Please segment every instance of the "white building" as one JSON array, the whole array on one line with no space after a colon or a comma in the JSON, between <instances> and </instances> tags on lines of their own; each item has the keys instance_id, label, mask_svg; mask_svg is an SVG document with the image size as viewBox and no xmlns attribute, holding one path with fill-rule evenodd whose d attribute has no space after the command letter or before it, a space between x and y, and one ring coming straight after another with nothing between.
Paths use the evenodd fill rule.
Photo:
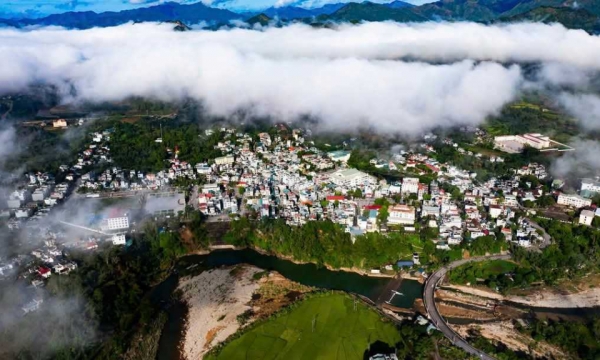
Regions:
<instances>
[{"instance_id":1,"label":"white building","mask_svg":"<svg viewBox=\"0 0 600 360\"><path fill-rule=\"evenodd\" d=\"M354 187L361 185L368 185L376 183L376 178L370 175L360 171L356 169L345 169L343 170L339 170L335 172L330 175L330 181L335 184L339 186Z\"/></svg>"},{"instance_id":2,"label":"white building","mask_svg":"<svg viewBox=\"0 0 600 360\"><path fill-rule=\"evenodd\" d=\"M495 205L490 205L489 210L490 217L494 219L499 217L503 212L503 208L501 206Z\"/></svg>"},{"instance_id":3,"label":"white building","mask_svg":"<svg viewBox=\"0 0 600 360\"><path fill-rule=\"evenodd\" d=\"M581 188L582 196L585 192L591 195L591 193L600 193L600 182L594 181L593 179L585 178L583 180L582 178Z\"/></svg>"},{"instance_id":4,"label":"white building","mask_svg":"<svg viewBox=\"0 0 600 360\"><path fill-rule=\"evenodd\" d=\"M115 234L117 235L113 235L111 238L113 245L125 245L126 243L126 236L123 234Z\"/></svg>"},{"instance_id":5,"label":"white building","mask_svg":"<svg viewBox=\"0 0 600 360\"><path fill-rule=\"evenodd\" d=\"M403 179L402 184L402 190L401 190L403 194L410 194L415 193L415 194L419 192L419 179L417 178L413 178L407 177Z\"/></svg>"},{"instance_id":6,"label":"white building","mask_svg":"<svg viewBox=\"0 0 600 360\"><path fill-rule=\"evenodd\" d=\"M590 226L595 216L595 214L593 211L589 210L582 210L579 219L579 224Z\"/></svg>"},{"instance_id":7,"label":"white building","mask_svg":"<svg viewBox=\"0 0 600 360\"><path fill-rule=\"evenodd\" d=\"M122 216L120 217L111 217L106 219L105 221L104 228L107 230L119 230L128 229L129 227L129 220L127 216Z\"/></svg>"},{"instance_id":8,"label":"white building","mask_svg":"<svg viewBox=\"0 0 600 360\"><path fill-rule=\"evenodd\" d=\"M16 210L15 211L15 217L18 218L27 218L31 216L33 212L32 209L28 208L20 208Z\"/></svg>"},{"instance_id":9,"label":"white building","mask_svg":"<svg viewBox=\"0 0 600 360\"><path fill-rule=\"evenodd\" d=\"M66 120L64 119L58 119L53 121L53 127L56 128L66 128L68 125Z\"/></svg>"},{"instance_id":10,"label":"white building","mask_svg":"<svg viewBox=\"0 0 600 360\"><path fill-rule=\"evenodd\" d=\"M422 217L431 216L438 218L440 215L440 208L437 204L433 205L423 204L422 206L421 215Z\"/></svg>"},{"instance_id":11,"label":"white building","mask_svg":"<svg viewBox=\"0 0 600 360\"><path fill-rule=\"evenodd\" d=\"M522 151L525 146L529 146L539 150L545 148L549 148L551 144L550 138L541 134L537 133L528 133L530 134L518 135L496 136L494 140L495 147L500 150L510 153L517 153Z\"/></svg>"},{"instance_id":12,"label":"white building","mask_svg":"<svg viewBox=\"0 0 600 360\"><path fill-rule=\"evenodd\" d=\"M327 155L332 161L337 162L347 163L350 157L351 153L347 151L339 150L341 151L336 151L328 152Z\"/></svg>"},{"instance_id":13,"label":"white building","mask_svg":"<svg viewBox=\"0 0 600 360\"><path fill-rule=\"evenodd\" d=\"M211 173L212 172L212 168L207 164L196 164L196 166L195 167L198 174L207 175Z\"/></svg>"},{"instance_id":14,"label":"white building","mask_svg":"<svg viewBox=\"0 0 600 360\"><path fill-rule=\"evenodd\" d=\"M233 155L225 155L227 156L219 157L215 158L215 163L218 165L230 165L234 163L235 159Z\"/></svg>"},{"instance_id":15,"label":"white building","mask_svg":"<svg viewBox=\"0 0 600 360\"><path fill-rule=\"evenodd\" d=\"M388 224L397 225L413 225L415 221L415 208L411 206L403 205L395 205L388 208L389 215L388 220Z\"/></svg>"},{"instance_id":16,"label":"white building","mask_svg":"<svg viewBox=\"0 0 600 360\"><path fill-rule=\"evenodd\" d=\"M558 197L557 204L564 205L572 207L579 208L590 206L592 202L591 199L587 199L578 195L574 194L567 194L561 193Z\"/></svg>"},{"instance_id":17,"label":"white building","mask_svg":"<svg viewBox=\"0 0 600 360\"><path fill-rule=\"evenodd\" d=\"M513 195L505 195L504 201L503 204L509 207L514 207L518 206L518 204L517 197Z\"/></svg>"}]
</instances>

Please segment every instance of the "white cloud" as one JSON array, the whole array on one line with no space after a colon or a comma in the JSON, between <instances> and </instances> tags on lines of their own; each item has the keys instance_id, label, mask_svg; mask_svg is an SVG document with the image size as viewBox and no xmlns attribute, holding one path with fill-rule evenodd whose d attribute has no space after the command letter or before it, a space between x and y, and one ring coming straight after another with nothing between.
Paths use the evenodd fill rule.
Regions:
<instances>
[{"instance_id":1,"label":"white cloud","mask_svg":"<svg viewBox=\"0 0 600 360\"><path fill-rule=\"evenodd\" d=\"M558 96L559 103L570 113L578 119L583 127L590 130L596 130L600 129L600 97L593 94L576 94L564 92Z\"/></svg>"},{"instance_id":2,"label":"white cloud","mask_svg":"<svg viewBox=\"0 0 600 360\"><path fill-rule=\"evenodd\" d=\"M593 177L597 175L600 170L600 143L590 140L584 140L576 139L569 144L576 149L574 151L565 153L559 158L554 161L550 169L552 174L560 178L579 179L583 177Z\"/></svg>"},{"instance_id":3,"label":"white cloud","mask_svg":"<svg viewBox=\"0 0 600 360\"><path fill-rule=\"evenodd\" d=\"M431 23L417 24L370 23L357 26L343 25L336 29L315 29L309 26L299 25L255 31L247 29L175 33L169 25L142 24L78 31L50 28L27 31L0 29L0 53L5 54L0 71L0 92L16 91L36 82L50 83L65 89L72 85L78 91L75 100L118 100L128 96L149 96L167 100L190 97L202 100L213 114L228 115L241 108L250 109L256 114L289 119L306 114L318 116L330 127L353 127L370 124L382 130L415 133L433 126L463 123L477 124L519 95L523 81L520 67L500 65L512 62L537 62L559 64L541 75L549 83L559 81L565 69L575 68L593 72L600 70L600 38L578 31L570 31L558 25L522 24L491 26L469 23Z\"/></svg>"},{"instance_id":4,"label":"white cloud","mask_svg":"<svg viewBox=\"0 0 600 360\"><path fill-rule=\"evenodd\" d=\"M294 4L295 0L277 0L274 5L274 7L279 8L279 7L283 7Z\"/></svg>"}]
</instances>

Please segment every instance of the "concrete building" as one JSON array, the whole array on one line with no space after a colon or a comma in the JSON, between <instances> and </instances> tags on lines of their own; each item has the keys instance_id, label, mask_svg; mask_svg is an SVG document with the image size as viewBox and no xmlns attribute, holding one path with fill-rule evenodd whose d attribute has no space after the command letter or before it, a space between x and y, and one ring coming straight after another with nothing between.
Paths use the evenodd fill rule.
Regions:
<instances>
[{"instance_id":1,"label":"concrete building","mask_svg":"<svg viewBox=\"0 0 600 360\"><path fill-rule=\"evenodd\" d=\"M332 161L337 162L347 163L350 157L350 152L341 150L340 151L336 151L328 152L327 155Z\"/></svg>"},{"instance_id":2,"label":"concrete building","mask_svg":"<svg viewBox=\"0 0 600 360\"><path fill-rule=\"evenodd\" d=\"M53 121L53 127L56 128L66 128L68 125L66 120L64 119L58 119Z\"/></svg>"},{"instance_id":3,"label":"concrete building","mask_svg":"<svg viewBox=\"0 0 600 360\"><path fill-rule=\"evenodd\" d=\"M584 178L581 183L580 194L585 197L590 197L590 198L599 193L600 193L600 182L588 178Z\"/></svg>"},{"instance_id":4,"label":"concrete building","mask_svg":"<svg viewBox=\"0 0 600 360\"><path fill-rule=\"evenodd\" d=\"M339 170L330 175L331 182L339 186L354 187L361 185L367 185L376 183L376 179L372 176L366 173L360 171L356 169L346 169L342 170Z\"/></svg>"},{"instance_id":5,"label":"concrete building","mask_svg":"<svg viewBox=\"0 0 600 360\"><path fill-rule=\"evenodd\" d=\"M440 215L440 207L437 205L429 205L423 204L422 206L421 215L422 217L431 216L438 218Z\"/></svg>"},{"instance_id":6,"label":"concrete building","mask_svg":"<svg viewBox=\"0 0 600 360\"><path fill-rule=\"evenodd\" d=\"M128 229L130 225L129 220L127 216L121 216L117 217L111 217L106 219L105 222L105 227L103 227L107 230L121 230Z\"/></svg>"},{"instance_id":7,"label":"concrete building","mask_svg":"<svg viewBox=\"0 0 600 360\"><path fill-rule=\"evenodd\" d=\"M575 194L567 194L561 193L558 197L557 204L561 205L565 205L571 207L580 208L590 206L592 202L591 200Z\"/></svg>"},{"instance_id":8,"label":"concrete building","mask_svg":"<svg viewBox=\"0 0 600 360\"><path fill-rule=\"evenodd\" d=\"M410 194L415 193L416 195L419 191L419 179L417 178L413 178L407 177L402 180L402 187L401 192L404 194Z\"/></svg>"},{"instance_id":9,"label":"concrete building","mask_svg":"<svg viewBox=\"0 0 600 360\"><path fill-rule=\"evenodd\" d=\"M589 210L582 210L579 219L579 224L590 226L595 216L595 214L593 211Z\"/></svg>"},{"instance_id":10,"label":"concrete building","mask_svg":"<svg viewBox=\"0 0 600 360\"><path fill-rule=\"evenodd\" d=\"M13 209L17 209L22 206L23 202L20 199L16 198L11 198L7 200L7 204L8 208Z\"/></svg>"},{"instance_id":11,"label":"concrete building","mask_svg":"<svg viewBox=\"0 0 600 360\"><path fill-rule=\"evenodd\" d=\"M388 208L389 215L388 220L388 224L395 225L413 225L415 221L416 216L415 215L415 208L411 206L403 205L395 205Z\"/></svg>"},{"instance_id":12,"label":"concrete building","mask_svg":"<svg viewBox=\"0 0 600 360\"><path fill-rule=\"evenodd\" d=\"M518 206L518 204L517 197L513 195L505 195L504 204L505 205L509 207L514 207Z\"/></svg>"},{"instance_id":13,"label":"concrete building","mask_svg":"<svg viewBox=\"0 0 600 360\"><path fill-rule=\"evenodd\" d=\"M503 212L503 208L501 206L495 205L490 205L489 210L490 217L494 219L498 218Z\"/></svg>"},{"instance_id":14,"label":"concrete building","mask_svg":"<svg viewBox=\"0 0 600 360\"><path fill-rule=\"evenodd\" d=\"M215 158L215 163L218 165L230 165L234 163L235 159L233 155L228 155L224 156Z\"/></svg>"},{"instance_id":15,"label":"concrete building","mask_svg":"<svg viewBox=\"0 0 600 360\"><path fill-rule=\"evenodd\" d=\"M18 218L26 218L30 217L33 213L33 210L30 208L20 208L15 211L15 217Z\"/></svg>"},{"instance_id":16,"label":"concrete building","mask_svg":"<svg viewBox=\"0 0 600 360\"><path fill-rule=\"evenodd\" d=\"M153 193L148 194L145 205L146 212L158 217L165 217L169 218L173 216L180 216L185 210L186 203L185 202L185 195L183 192L179 192L171 191L173 192Z\"/></svg>"},{"instance_id":17,"label":"concrete building","mask_svg":"<svg viewBox=\"0 0 600 360\"><path fill-rule=\"evenodd\" d=\"M550 147L551 143L550 138L541 134L537 133L528 133L530 134L518 135L496 136L494 140L495 147L500 150L510 153L518 153L522 151L525 146L529 146L539 150Z\"/></svg>"},{"instance_id":18,"label":"concrete building","mask_svg":"<svg viewBox=\"0 0 600 360\"><path fill-rule=\"evenodd\" d=\"M112 240L113 245L125 245L126 243L126 236L123 234L116 234L111 237L111 242Z\"/></svg>"}]
</instances>

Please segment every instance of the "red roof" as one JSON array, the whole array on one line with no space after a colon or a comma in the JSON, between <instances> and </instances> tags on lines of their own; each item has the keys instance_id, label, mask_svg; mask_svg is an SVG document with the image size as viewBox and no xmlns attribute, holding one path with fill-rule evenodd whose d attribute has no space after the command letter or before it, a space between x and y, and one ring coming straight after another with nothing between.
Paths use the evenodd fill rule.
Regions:
<instances>
[{"instance_id":1,"label":"red roof","mask_svg":"<svg viewBox=\"0 0 600 360\"><path fill-rule=\"evenodd\" d=\"M336 201L336 200L338 201L345 200L345 196L340 195L338 196L327 196L326 199L328 201Z\"/></svg>"},{"instance_id":2,"label":"red roof","mask_svg":"<svg viewBox=\"0 0 600 360\"><path fill-rule=\"evenodd\" d=\"M382 206L378 205L366 205L362 208L365 210L378 210L382 208Z\"/></svg>"},{"instance_id":3,"label":"red roof","mask_svg":"<svg viewBox=\"0 0 600 360\"><path fill-rule=\"evenodd\" d=\"M38 273L41 275L43 275L49 273L51 270L49 268L42 266L41 265L38 269Z\"/></svg>"}]
</instances>

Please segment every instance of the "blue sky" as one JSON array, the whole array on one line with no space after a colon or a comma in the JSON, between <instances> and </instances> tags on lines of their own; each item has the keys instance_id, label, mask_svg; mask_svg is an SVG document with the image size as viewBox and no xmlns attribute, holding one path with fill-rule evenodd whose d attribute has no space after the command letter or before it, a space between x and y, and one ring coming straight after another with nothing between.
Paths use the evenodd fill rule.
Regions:
<instances>
[{"instance_id":1,"label":"blue sky","mask_svg":"<svg viewBox=\"0 0 600 360\"><path fill-rule=\"evenodd\" d=\"M0 0L0 17L38 17L56 13L60 13L70 11L94 11L98 12L107 11L117 11L155 5L165 2L167 0ZM275 5L299 5L305 7L318 7L328 3L333 3L348 2L353 0L202 0L205 4L234 10L257 10L266 8ZM198 2L198 0L169 0L182 3L191 3ZM427 2L427 0L409 0L408 2L417 4ZM371 0L374 2L389 2L393 0Z\"/></svg>"}]
</instances>

